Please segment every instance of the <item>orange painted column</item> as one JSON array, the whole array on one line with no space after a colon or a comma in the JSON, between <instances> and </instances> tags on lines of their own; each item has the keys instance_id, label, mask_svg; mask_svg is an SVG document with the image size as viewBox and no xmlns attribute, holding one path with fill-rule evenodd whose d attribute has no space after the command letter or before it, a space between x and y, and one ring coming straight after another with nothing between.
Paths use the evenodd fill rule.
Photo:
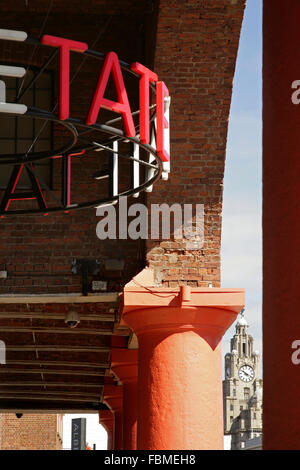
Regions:
<instances>
[{"instance_id":1,"label":"orange painted column","mask_svg":"<svg viewBox=\"0 0 300 470\"><path fill-rule=\"evenodd\" d=\"M103 400L109 407L113 411L114 415L114 450L123 450L123 392L122 388L124 387L109 384L105 384L104 387Z\"/></svg>"},{"instance_id":2,"label":"orange painted column","mask_svg":"<svg viewBox=\"0 0 300 470\"><path fill-rule=\"evenodd\" d=\"M299 102L300 66L299 54L300 48L299 22L300 14L300 0L279 1L281 0L264 1L263 38L264 49L263 74L263 336L263 368L264 374L263 427L263 448L267 450L300 449L300 403L299 399L300 379L300 365L296 364L299 357L297 343L300 339L299 291L300 279L300 245L299 241L300 225L300 186L299 182L300 168L299 150L300 146L300 104L292 104Z\"/></svg>"},{"instance_id":3,"label":"orange painted column","mask_svg":"<svg viewBox=\"0 0 300 470\"><path fill-rule=\"evenodd\" d=\"M138 449L146 450L207 449L223 449L222 365L220 342L223 334L236 318L244 304L244 294L243 290L203 288L191 289L187 286L178 289L152 287L146 286L148 270L133 279L124 289L124 303L122 321L131 327L138 336L139 348L138 426Z\"/></svg>"},{"instance_id":4,"label":"orange painted column","mask_svg":"<svg viewBox=\"0 0 300 470\"><path fill-rule=\"evenodd\" d=\"M107 433L108 438L107 441L107 450L113 450L114 448L114 415L112 411L110 410L100 410L99 413L99 422L105 429Z\"/></svg>"},{"instance_id":5,"label":"orange painted column","mask_svg":"<svg viewBox=\"0 0 300 470\"><path fill-rule=\"evenodd\" d=\"M138 351L120 348L112 348L111 370L122 383L123 385L123 450L135 450L137 445L137 388L138 366Z\"/></svg>"}]
</instances>

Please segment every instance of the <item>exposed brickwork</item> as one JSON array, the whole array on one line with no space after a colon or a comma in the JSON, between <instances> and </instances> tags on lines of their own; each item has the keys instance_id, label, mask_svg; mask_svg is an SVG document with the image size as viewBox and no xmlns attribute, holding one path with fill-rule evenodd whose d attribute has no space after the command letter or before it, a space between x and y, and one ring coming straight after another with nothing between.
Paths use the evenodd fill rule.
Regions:
<instances>
[{"instance_id":1,"label":"exposed brickwork","mask_svg":"<svg viewBox=\"0 0 300 470\"><path fill-rule=\"evenodd\" d=\"M167 85L171 96L171 173L168 181L157 184L152 194L148 196L148 203L157 203L205 204L205 240L203 250L189 251L186 247L186 241L164 241L160 243L152 241L147 243L148 252L147 257L149 264L155 270L157 281L172 287L184 283L196 286L206 286L211 282L215 288L220 286L220 253L223 180L228 121L232 90L232 85L245 0L230 1L226 0L161 0L159 8L154 69Z\"/></svg>"},{"instance_id":2,"label":"exposed brickwork","mask_svg":"<svg viewBox=\"0 0 300 470\"><path fill-rule=\"evenodd\" d=\"M213 0L209 1L191 0L160 0L159 8L154 69L167 84L172 96L171 119L171 149L172 159L170 180L156 185L152 194L148 195L148 203L204 203L206 212L205 227L205 244L203 250L187 251L185 243L148 241L147 261L156 271L157 281L173 285L183 282L205 286L211 282L217 287L220 282L220 254L222 189L228 119L236 57L245 1ZM73 257L90 258L125 257L125 269L121 278L111 288L116 290L144 266L144 245L142 241L122 240L99 241L95 232L97 221L94 208L69 215L1 220L0 227L1 238L0 267L6 266L9 276L7 280L0 280L0 293L77 292L81 290L81 277L71 274L70 267ZM84 41L101 51L116 50L120 57L130 62L134 60L149 61L153 51L149 51L145 42L153 47L150 24L156 16L150 2L113 2L113 6L108 2L91 2L84 10L80 2L72 6L72 14L62 2L56 3L48 18L45 32ZM5 21L7 28L22 29L37 37L49 3L45 2L29 2L27 10L22 2L16 2L12 10L6 6ZM82 72L71 87L71 115L86 115L97 79L100 66L92 61L86 61ZM95 169L96 162L87 157L73 159L72 195L79 200L88 195L93 197L99 190L84 177ZM32 48L5 42L5 46L1 45L1 58L7 62L30 61L37 66L44 59L40 48L31 58ZM59 193L58 160L54 165L54 189ZM81 63L81 59L73 53L71 63L73 74ZM137 86L131 93L132 108L137 109ZM63 134L58 125L55 129L55 143L60 144ZM69 22L65 22L63 11L68 11ZM121 163L121 171L128 173L125 163ZM103 33L95 45L95 40L102 29ZM50 52L43 49L44 57Z\"/></svg>"},{"instance_id":3,"label":"exposed brickwork","mask_svg":"<svg viewBox=\"0 0 300 470\"><path fill-rule=\"evenodd\" d=\"M109 257L118 258L125 258L125 269L119 278L109 286L109 290L120 290L120 286L129 281L144 265L144 250L141 241L128 240L122 241L116 240L100 241L96 235L97 218L95 209L88 209L74 213L44 217L14 217L0 220L0 269L6 267L9 279L0 280L0 294L13 293L48 293L81 292L81 277L71 273L71 263L74 258L90 258L102 261ZM88 43L90 47L101 52L116 51L121 59L130 62L137 60L143 62L144 56L145 29L152 16L146 1L136 2L130 1L100 2L90 2L83 7L82 3L77 1L70 6L67 2L54 2L53 7L48 17L44 33L61 36ZM101 68L102 63L94 59L85 60L83 68L81 55L72 53L71 58L71 77L80 70L71 87L71 115L85 119L92 99ZM45 0L40 2L29 2L27 9L23 1L16 2L12 8L5 6L5 28L25 30L30 36L39 37L40 29L45 17L49 2ZM88 155L81 158L74 157L72 164L72 202L81 202L88 199L93 200L106 191L105 181L102 190L99 184L88 178L99 166L93 154L92 160ZM0 55L2 62L41 65L47 56L52 52L52 48L37 48L33 54L33 48L27 45L5 41L0 42ZM132 81L127 86L133 112L138 108L138 80ZM54 162L53 177L55 194L60 197L60 160ZM122 177L122 185L128 187L130 174L128 162L120 160L120 173L128 175ZM54 131L55 148L59 147L66 135L61 126L55 126ZM23 202L24 206L36 207L36 202ZM65 20L64 10L68 12L68 21ZM110 113L109 118L117 115ZM55 61L48 68L53 68Z\"/></svg>"},{"instance_id":4,"label":"exposed brickwork","mask_svg":"<svg viewBox=\"0 0 300 470\"><path fill-rule=\"evenodd\" d=\"M118 290L148 263L154 269L157 283L173 287L183 283L198 286L207 286L210 282L217 288L220 283L220 257L222 190L228 120L237 50L245 0L147 0L75 1L71 2L55 1L48 18L45 33L87 42L91 48L104 52L115 50L122 59L128 62L139 61L154 69L161 80L165 81L172 97L171 112L171 172L169 180L155 185L152 193L147 195L148 205L155 203L205 203L205 243L202 250L188 251L186 241L152 241L118 240L100 241L96 236L97 218L95 208L56 216L0 218L0 269L8 270L8 279L0 279L0 294L74 293L81 291L81 276L70 273L73 258L91 258L103 261L107 258L125 258L124 272L113 275L101 271L98 279L109 279L108 291ZM5 28L25 30L32 36L38 37L49 4L49 0L31 0L27 2L17 0L9 5L7 1L2 10ZM101 66L93 60L87 60L71 87L71 116L84 118L89 108ZM110 335L94 338L71 334L62 339L58 334L7 333L0 336L9 345L31 345L35 341L42 345L57 344L110 346ZM15 415L2 415L0 429L10 429L8 446L16 445L16 433L25 436L26 428L30 430L31 445L44 446L37 435L41 429L55 428L51 417L40 415L27 425L28 416L16 421ZM97 169L96 162L88 155L81 158L75 157L72 164L72 197L78 201L102 192L86 178ZM33 55L30 46L0 41L0 59L5 63L41 65L50 51L39 47ZM39 360L71 360L80 362L82 353L41 350ZM138 108L137 83L130 82L127 87L133 111ZM33 320L29 326L62 327L63 320ZM84 357L91 363L108 361L108 353L87 353ZM53 167L54 191L57 196L60 190L59 161L55 160ZM55 145L60 145L66 137L60 126L54 126ZM82 63L79 55L71 54L71 77ZM28 320L14 318L13 313L8 320L9 326L28 326ZM121 161L122 186L129 182L128 164ZM36 360L36 351L21 351L23 360ZM47 311L48 306L26 306L28 311ZM20 352L8 350L9 359L20 360ZM21 381L20 374L7 374L6 380ZM3 307L9 312L19 312L24 306ZM49 310L66 312L68 307L54 305ZM100 385L101 377L88 378L88 383ZM80 312L88 312L88 307L75 305ZM51 442L56 446L55 430L51 435ZM75 393L82 391L82 387L71 387ZM131 202L144 202L147 196L143 193L140 200ZM114 327L110 322L103 325L97 327ZM154 29L158 12L157 35ZM29 445L24 437L23 446ZM68 391L67 379L63 378Z\"/></svg>"},{"instance_id":5,"label":"exposed brickwork","mask_svg":"<svg viewBox=\"0 0 300 470\"><path fill-rule=\"evenodd\" d=\"M24 414L21 419L18 419L15 414L2 414L0 417L0 450L62 450L62 435L57 431L61 430L58 425L61 420L61 415L56 415L36 414L34 415Z\"/></svg>"}]
</instances>

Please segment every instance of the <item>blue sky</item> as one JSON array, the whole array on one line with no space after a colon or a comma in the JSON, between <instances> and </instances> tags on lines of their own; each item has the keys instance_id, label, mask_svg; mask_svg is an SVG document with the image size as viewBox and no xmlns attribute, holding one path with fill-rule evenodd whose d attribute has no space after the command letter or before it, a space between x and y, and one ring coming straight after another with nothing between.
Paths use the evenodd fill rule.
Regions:
<instances>
[{"instance_id":1,"label":"blue sky","mask_svg":"<svg viewBox=\"0 0 300 470\"><path fill-rule=\"evenodd\" d=\"M248 0L242 30L235 76L230 116L225 171L221 261L222 265L221 276L222 287L244 287L246 291L246 306L245 315L250 326L250 332L254 337L257 349L261 350L262 323L261 319L262 307L261 303L262 291L262 230L261 215L262 193L262 147L261 143L262 123L261 119L262 107L262 4L262 0ZM223 354L229 350L229 340L235 330L234 325L226 334L223 341Z\"/></svg>"}]
</instances>

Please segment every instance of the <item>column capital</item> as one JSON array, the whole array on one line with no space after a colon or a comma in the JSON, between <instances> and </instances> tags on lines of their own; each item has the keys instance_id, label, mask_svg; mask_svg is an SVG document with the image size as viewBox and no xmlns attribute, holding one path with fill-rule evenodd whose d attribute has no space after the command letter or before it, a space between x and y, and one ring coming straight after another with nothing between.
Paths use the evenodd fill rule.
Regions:
<instances>
[{"instance_id":1,"label":"column capital","mask_svg":"<svg viewBox=\"0 0 300 470\"><path fill-rule=\"evenodd\" d=\"M130 349L116 348L112 348L111 353L111 368L112 372L116 375L119 380L124 383L133 382L137 382L138 368L138 350L136 349L128 350Z\"/></svg>"},{"instance_id":2,"label":"column capital","mask_svg":"<svg viewBox=\"0 0 300 470\"><path fill-rule=\"evenodd\" d=\"M244 305L245 301L245 289L223 288L198 288L187 286L182 286L175 288L156 287L152 284L150 269L146 268L131 281L125 286L123 297L122 323L127 324L138 336L142 334L157 331L166 331L200 330L203 336L215 336L217 343L226 331L234 321Z\"/></svg>"},{"instance_id":3,"label":"column capital","mask_svg":"<svg viewBox=\"0 0 300 470\"><path fill-rule=\"evenodd\" d=\"M103 394L103 400L109 407L114 413L122 412L123 406L123 387L110 384L106 384L104 385Z\"/></svg>"},{"instance_id":4,"label":"column capital","mask_svg":"<svg viewBox=\"0 0 300 470\"><path fill-rule=\"evenodd\" d=\"M104 427L107 432L113 432L114 422L114 415L112 410L100 410L99 413L99 424L100 424Z\"/></svg>"},{"instance_id":5,"label":"column capital","mask_svg":"<svg viewBox=\"0 0 300 470\"><path fill-rule=\"evenodd\" d=\"M99 410L99 424L101 424L105 427L106 424L104 423L109 423L113 422L114 418L112 410Z\"/></svg>"}]
</instances>

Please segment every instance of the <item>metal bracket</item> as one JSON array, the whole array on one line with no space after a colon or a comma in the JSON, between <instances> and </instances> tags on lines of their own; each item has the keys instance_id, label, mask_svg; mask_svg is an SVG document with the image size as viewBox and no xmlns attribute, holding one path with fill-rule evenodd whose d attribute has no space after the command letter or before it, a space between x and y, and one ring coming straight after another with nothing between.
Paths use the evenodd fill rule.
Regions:
<instances>
[{"instance_id":1,"label":"metal bracket","mask_svg":"<svg viewBox=\"0 0 300 470\"><path fill-rule=\"evenodd\" d=\"M86 296L88 295L88 275L96 275L99 273L100 267L100 263L98 260L94 259L73 259L72 261L72 265L71 270L73 274L77 274L77 275L81 274L82 278L82 293L85 297Z\"/></svg>"}]
</instances>

